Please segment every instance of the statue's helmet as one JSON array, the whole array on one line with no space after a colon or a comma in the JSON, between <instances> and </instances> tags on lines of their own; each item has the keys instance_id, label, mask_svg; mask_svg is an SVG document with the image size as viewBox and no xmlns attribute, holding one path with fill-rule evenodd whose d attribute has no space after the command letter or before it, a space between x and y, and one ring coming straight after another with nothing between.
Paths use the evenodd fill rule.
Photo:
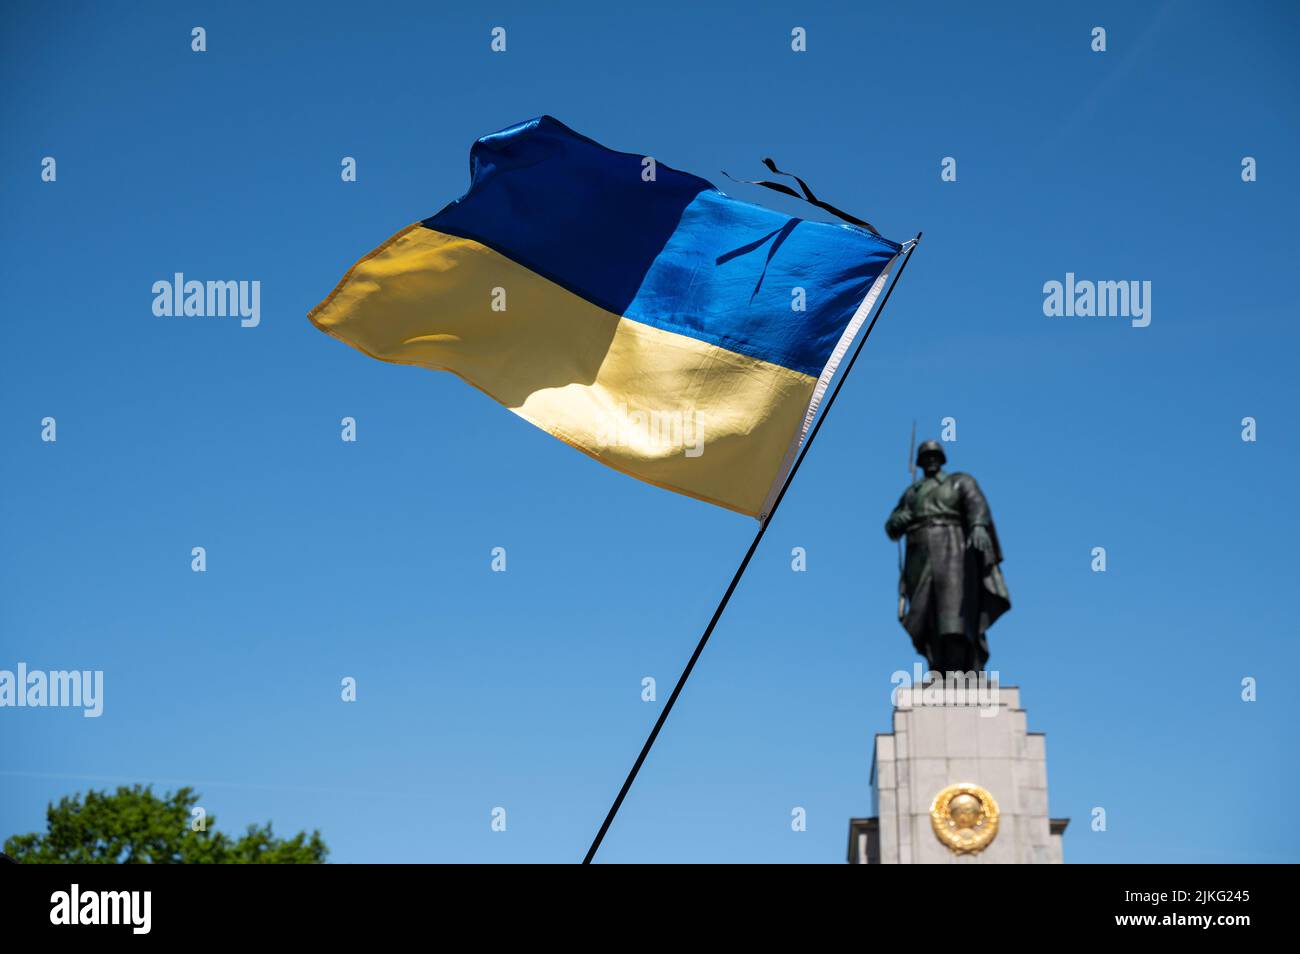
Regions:
<instances>
[{"instance_id":1,"label":"statue's helmet","mask_svg":"<svg viewBox=\"0 0 1300 954\"><path fill-rule=\"evenodd\" d=\"M922 462L922 459L928 454L936 454L941 465L946 463L946 456L941 444L937 441L933 440L927 440L918 447L916 461L919 466Z\"/></svg>"}]
</instances>

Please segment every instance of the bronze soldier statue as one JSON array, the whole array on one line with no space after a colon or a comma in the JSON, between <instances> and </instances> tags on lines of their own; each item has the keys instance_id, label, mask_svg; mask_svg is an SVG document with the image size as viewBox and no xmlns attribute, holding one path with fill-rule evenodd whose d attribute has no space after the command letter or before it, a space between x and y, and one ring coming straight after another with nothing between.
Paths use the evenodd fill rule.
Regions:
<instances>
[{"instance_id":1,"label":"bronze soldier statue","mask_svg":"<svg viewBox=\"0 0 1300 954\"><path fill-rule=\"evenodd\" d=\"M906 558L901 585L908 604L901 621L918 653L925 655L930 669L939 673L983 671L989 657L986 631L1010 606L1009 594L999 566L1002 556L989 505L973 477L964 473L947 473L940 469L947 459L941 444L931 439L918 448L917 463L925 475L906 490L884 526L891 541L906 535Z\"/></svg>"}]
</instances>

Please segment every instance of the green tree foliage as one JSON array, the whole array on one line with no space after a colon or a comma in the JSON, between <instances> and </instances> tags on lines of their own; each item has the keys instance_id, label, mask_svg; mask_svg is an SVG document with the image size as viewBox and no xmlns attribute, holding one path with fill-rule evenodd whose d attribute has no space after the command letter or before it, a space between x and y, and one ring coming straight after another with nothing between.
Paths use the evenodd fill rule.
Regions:
<instances>
[{"instance_id":1,"label":"green tree foliage","mask_svg":"<svg viewBox=\"0 0 1300 954\"><path fill-rule=\"evenodd\" d=\"M205 831L192 831L192 810L200 798L190 787L157 797L148 786L119 787L115 793L89 791L84 795L67 796L47 808L47 832L12 836L4 843L4 852L22 863L186 863L297 864L323 863L329 851L318 831L300 832L290 840L274 837L269 823L264 826L251 825L238 839L214 830L215 816L207 815Z\"/></svg>"}]
</instances>

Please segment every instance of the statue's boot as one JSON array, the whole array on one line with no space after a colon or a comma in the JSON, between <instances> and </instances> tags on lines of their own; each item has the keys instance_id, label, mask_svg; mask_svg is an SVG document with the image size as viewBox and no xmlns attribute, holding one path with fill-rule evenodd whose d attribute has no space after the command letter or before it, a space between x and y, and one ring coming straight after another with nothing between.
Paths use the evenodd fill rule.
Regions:
<instances>
[{"instance_id":1,"label":"statue's boot","mask_svg":"<svg viewBox=\"0 0 1300 954\"><path fill-rule=\"evenodd\" d=\"M934 642L931 667L944 674L955 673L964 674L982 669L982 662L976 658L978 654L970 640L960 633L940 635Z\"/></svg>"}]
</instances>

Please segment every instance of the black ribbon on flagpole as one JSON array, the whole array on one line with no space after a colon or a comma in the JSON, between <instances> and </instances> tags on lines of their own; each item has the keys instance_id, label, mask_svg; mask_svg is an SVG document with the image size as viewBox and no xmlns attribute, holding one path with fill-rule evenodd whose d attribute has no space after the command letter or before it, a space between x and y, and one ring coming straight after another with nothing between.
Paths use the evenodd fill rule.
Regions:
<instances>
[{"instance_id":1,"label":"black ribbon on flagpole","mask_svg":"<svg viewBox=\"0 0 1300 954\"><path fill-rule=\"evenodd\" d=\"M767 180L754 180L738 179L723 171L723 175L736 182L764 187L808 202L817 207L822 209L848 223L864 228L878 237L880 233L871 224L818 198L804 180L795 174L785 172L778 168L772 158L763 158L763 164L773 173L793 178L799 185L802 190L802 195L786 184Z\"/></svg>"}]
</instances>

